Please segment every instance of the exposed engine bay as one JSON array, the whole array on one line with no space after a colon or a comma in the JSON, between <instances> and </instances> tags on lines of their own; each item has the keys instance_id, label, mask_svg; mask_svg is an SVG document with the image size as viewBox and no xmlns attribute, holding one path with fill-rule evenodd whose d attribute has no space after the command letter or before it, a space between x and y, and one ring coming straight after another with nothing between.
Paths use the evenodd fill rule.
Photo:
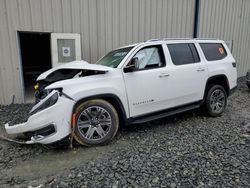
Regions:
<instances>
[{"instance_id":1,"label":"exposed engine bay","mask_svg":"<svg viewBox=\"0 0 250 188\"><path fill-rule=\"evenodd\" d=\"M35 88L36 92L35 93L35 100L37 104L41 99L43 99L48 95L48 91L45 90L46 86L47 86L55 82L68 79L83 77L95 75L99 74L103 74L108 71L97 70L93 70L77 69L72 69L62 68L64 69L59 69L49 74L45 79L39 80L38 80L36 85Z\"/></svg>"}]
</instances>

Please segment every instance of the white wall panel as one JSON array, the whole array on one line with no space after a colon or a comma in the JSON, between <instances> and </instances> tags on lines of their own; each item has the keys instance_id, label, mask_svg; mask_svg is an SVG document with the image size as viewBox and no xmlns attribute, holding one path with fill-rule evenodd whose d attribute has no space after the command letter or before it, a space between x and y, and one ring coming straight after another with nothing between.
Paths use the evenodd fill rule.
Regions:
<instances>
[{"instance_id":1,"label":"white wall panel","mask_svg":"<svg viewBox=\"0 0 250 188\"><path fill-rule=\"evenodd\" d=\"M51 0L52 12L52 18L53 30L51 31L56 32L60 33L63 32L63 16L62 5L62 1L60 0Z\"/></svg>"},{"instance_id":2,"label":"white wall panel","mask_svg":"<svg viewBox=\"0 0 250 188\"><path fill-rule=\"evenodd\" d=\"M51 0L42 0L41 3L41 9L42 23L43 31L45 31L49 32L53 30L53 26L52 11L52 4Z\"/></svg>"},{"instance_id":3,"label":"white wall panel","mask_svg":"<svg viewBox=\"0 0 250 188\"><path fill-rule=\"evenodd\" d=\"M0 100L1 104L4 104L6 100L6 97L8 93L9 88L6 85L7 79L5 79L6 77L6 66L7 52L6 48L4 45L0 45L0 55L1 59L0 68L0 84L1 88L0 93ZM6 20L7 22L6 14L5 3L4 1L0 1L0 18L3 18L1 19L0 20L0 44L4 44L4 42L6 42L8 32L7 27L7 25Z\"/></svg>"},{"instance_id":4,"label":"white wall panel","mask_svg":"<svg viewBox=\"0 0 250 188\"><path fill-rule=\"evenodd\" d=\"M17 1L18 5L18 9L17 12L18 10L19 22L19 29L22 30L32 30L32 23L31 18L32 20L31 13L31 12L29 0L19 0Z\"/></svg>"},{"instance_id":5,"label":"white wall panel","mask_svg":"<svg viewBox=\"0 0 250 188\"><path fill-rule=\"evenodd\" d=\"M2 44L5 51L4 53L5 65L5 74L6 72L4 79L5 80L4 85L4 89L7 88L7 96L5 96L7 101L12 102L14 98L16 101L20 101L22 99L21 80L19 63L19 59L17 51L17 33L11 28L17 28L17 30L19 25L18 6L18 2L16 1L5 1L6 17L6 24L5 29L7 29L5 35L6 33L6 38L4 38L5 42L3 43Z\"/></svg>"},{"instance_id":6,"label":"white wall panel","mask_svg":"<svg viewBox=\"0 0 250 188\"><path fill-rule=\"evenodd\" d=\"M71 12L72 12L71 8L72 4L73 1L65 0L61 0L62 2L62 16L63 28L63 32L66 33L71 33L72 31L72 22L73 24L72 16Z\"/></svg>"},{"instance_id":7,"label":"white wall panel","mask_svg":"<svg viewBox=\"0 0 250 188\"><path fill-rule=\"evenodd\" d=\"M0 64L0 104L9 104L15 95L16 102L23 102L20 60L18 54L18 48L17 31L51 32L80 33L82 45L82 58L92 63L109 51L120 46L143 41L152 38L179 37L192 37L193 33L195 0L0 0L0 53L1 57ZM226 41L233 41L233 54L237 61L239 76L244 76L246 71L250 66L249 60L250 56L249 50L250 48L250 0L201 0L200 20L198 33L199 37L212 38L220 38Z\"/></svg>"},{"instance_id":8,"label":"white wall panel","mask_svg":"<svg viewBox=\"0 0 250 188\"><path fill-rule=\"evenodd\" d=\"M41 5L41 1L31 0L29 1L30 5L31 17L32 30L36 31L40 31L43 30L42 14ZM13 2L15 1L10 1Z\"/></svg>"},{"instance_id":9,"label":"white wall panel","mask_svg":"<svg viewBox=\"0 0 250 188\"><path fill-rule=\"evenodd\" d=\"M207 38L218 38L222 39L226 41L233 41L233 48L232 52L237 62L238 76L245 76L247 70L250 69L250 55L249 51L250 47L250 0L208 0L201 0L201 9L199 33L197 36Z\"/></svg>"},{"instance_id":10,"label":"white wall panel","mask_svg":"<svg viewBox=\"0 0 250 188\"><path fill-rule=\"evenodd\" d=\"M23 102L22 89L22 74L18 52L19 48L18 44L17 31L42 32L69 33L81 33L82 53L83 59L93 63L107 52L115 48L129 44L139 42L153 38L176 37L192 37L194 13L194 4L195 0L0 0L0 53L1 57L0 64L0 104L9 104L15 95L15 102Z\"/></svg>"}]
</instances>

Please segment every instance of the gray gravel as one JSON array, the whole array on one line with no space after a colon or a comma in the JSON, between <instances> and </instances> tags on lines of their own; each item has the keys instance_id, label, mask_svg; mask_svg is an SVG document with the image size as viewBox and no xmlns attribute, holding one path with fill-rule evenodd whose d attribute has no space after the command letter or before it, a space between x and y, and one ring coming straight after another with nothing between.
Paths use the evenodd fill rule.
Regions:
<instances>
[{"instance_id":1,"label":"gray gravel","mask_svg":"<svg viewBox=\"0 0 250 188\"><path fill-rule=\"evenodd\" d=\"M206 117L198 110L149 123L120 129L114 140L107 146L89 148L76 145L74 149L70 150L55 150L47 149L39 145L29 146L18 145L5 142L0 140L0 183L1 187L25 187L29 186L52 187L173 187L250 187L250 93L245 85L244 78L239 79L239 89L230 98L225 112L221 117L215 118ZM30 105L11 105L9 106L0 106L0 125L14 119L21 122L25 117Z\"/></svg>"}]
</instances>

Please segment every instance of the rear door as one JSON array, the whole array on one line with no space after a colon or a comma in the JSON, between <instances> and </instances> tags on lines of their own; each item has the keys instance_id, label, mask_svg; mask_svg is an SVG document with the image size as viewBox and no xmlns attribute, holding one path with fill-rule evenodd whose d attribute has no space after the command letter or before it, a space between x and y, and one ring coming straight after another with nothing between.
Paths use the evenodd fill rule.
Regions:
<instances>
[{"instance_id":1,"label":"rear door","mask_svg":"<svg viewBox=\"0 0 250 188\"><path fill-rule=\"evenodd\" d=\"M168 66L168 71L170 75L169 80L170 78L171 85L166 86L174 92L173 100L175 106L178 106L198 101L203 99L204 92L206 83L208 77L208 73L206 65L202 56L201 58L198 52L197 44L193 43L168 43L165 47L169 54L172 66Z\"/></svg>"}]
</instances>

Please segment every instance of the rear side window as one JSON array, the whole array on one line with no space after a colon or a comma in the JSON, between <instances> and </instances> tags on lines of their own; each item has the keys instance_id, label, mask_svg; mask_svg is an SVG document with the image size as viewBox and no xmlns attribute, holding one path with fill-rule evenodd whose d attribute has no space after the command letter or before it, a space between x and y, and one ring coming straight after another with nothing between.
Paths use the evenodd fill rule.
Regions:
<instances>
[{"instance_id":1,"label":"rear side window","mask_svg":"<svg viewBox=\"0 0 250 188\"><path fill-rule=\"evenodd\" d=\"M207 60L210 61L220 60L226 57L227 55L226 51L222 44L220 43L200 43L201 48Z\"/></svg>"},{"instance_id":2,"label":"rear side window","mask_svg":"<svg viewBox=\"0 0 250 188\"><path fill-rule=\"evenodd\" d=\"M167 44L171 56L172 62L176 65L182 65L195 63L200 62L200 59L197 51L194 44L192 43L180 43L176 44Z\"/></svg>"}]
</instances>

